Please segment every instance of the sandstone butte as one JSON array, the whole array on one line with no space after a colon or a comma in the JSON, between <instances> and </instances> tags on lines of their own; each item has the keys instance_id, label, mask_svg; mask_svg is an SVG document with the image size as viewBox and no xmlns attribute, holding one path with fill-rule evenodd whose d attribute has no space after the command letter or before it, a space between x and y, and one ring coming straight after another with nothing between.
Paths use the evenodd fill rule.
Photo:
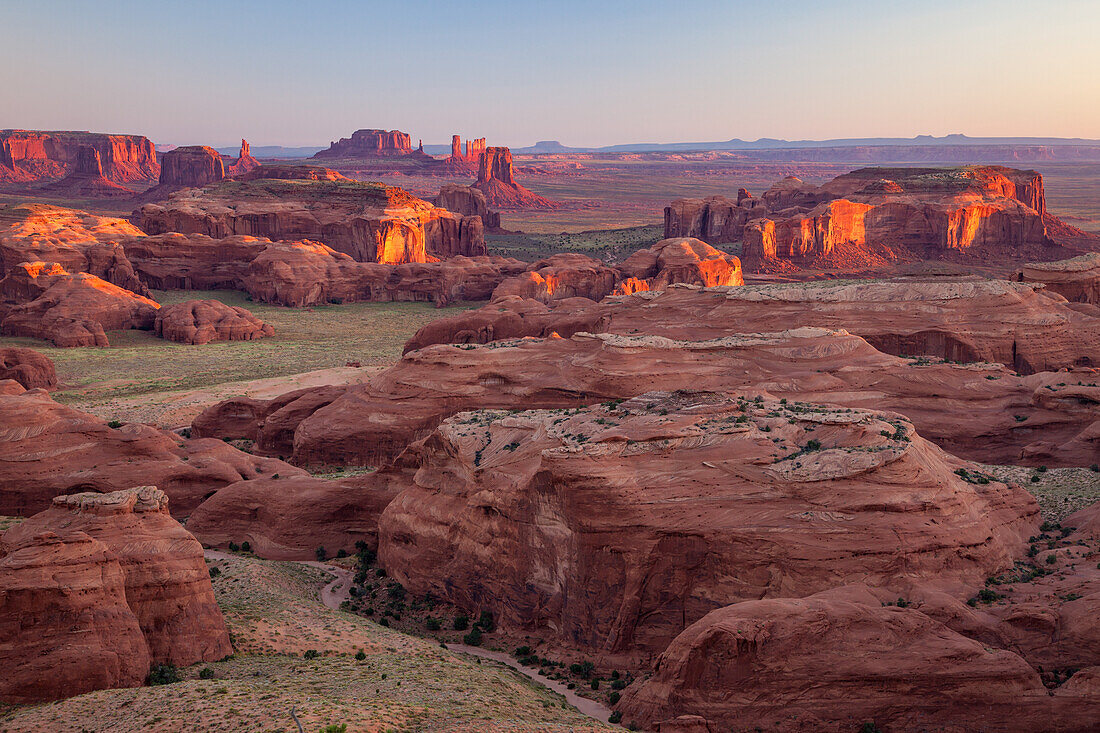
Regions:
<instances>
[{"instance_id":1,"label":"sandstone butte","mask_svg":"<svg viewBox=\"0 0 1100 733\"><path fill-rule=\"evenodd\" d=\"M319 241L359 261L392 264L428 261L457 255L481 256L486 254L482 221L475 216L459 216L414 197L400 188L343 179L334 180L251 178L251 175L286 175L285 169L270 171L264 165L239 180L228 180L178 192L163 204L146 204L131 217L148 235L172 232L205 234L216 238L243 235L292 240L309 239Z\"/></svg>"},{"instance_id":2,"label":"sandstone butte","mask_svg":"<svg viewBox=\"0 0 1100 733\"><path fill-rule=\"evenodd\" d=\"M500 626L551 639L555 645L595 652L611 664L645 665L684 628L713 609L739 601L774 596L801 596L857 580L895 590L895 583L922 581L946 592L963 595L1012 563L1037 525L1038 507L1025 490L993 482L979 487L953 473L968 465L923 440L900 415L706 393L649 392L625 401L572 410L458 413L408 450L402 462L419 468L379 519L379 557L387 571L415 594L431 593L467 609L489 608Z\"/></svg>"},{"instance_id":3,"label":"sandstone butte","mask_svg":"<svg viewBox=\"0 0 1100 733\"><path fill-rule=\"evenodd\" d=\"M406 343L406 352L434 343L480 343L528 336L569 335L579 331L628 334L643 333L685 339L708 339L736 333L770 332L803 326L846 329L863 337L880 350L897 355L927 355L960 362L992 361L1002 363L1024 374L1100 364L1100 307L1071 302L1039 285L968 277L943 277L843 283L814 282L703 289L678 284L657 293L645 292L595 303L585 300L562 300L545 305L519 298L495 302L478 309L428 323Z\"/></svg>"},{"instance_id":4,"label":"sandstone butte","mask_svg":"<svg viewBox=\"0 0 1100 733\"><path fill-rule=\"evenodd\" d=\"M999 364L952 364L896 357L877 351L867 341L844 331L806 328L770 334L752 334L688 341L641 334L577 334L571 338L527 339L498 342L485 346L433 346L408 353L399 363L361 384L300 390L269 400L234 398L210 407L193 420L193 436L253 440L259 454L289 456L294 463L384 466L449 416L465 409L573 408L599 401L630 398L650 390L704 389L715 392L754 389L780 397L855 408L892 410L908 416L926 438L965 458L984 462L1087 466L1095 462L1100 442L1100 378L1093 369L1018 376Z\"/></svg>"},{"instance_id":5,"label":"sandstone butte","mask_svg":"<svg viewBox=\"0 0 1100 733\"><path fill-rule=\"evenodd\" d=\"M1053 262L1031 263L1025 264L1016 274L1014 279L1020 282L1041 283L1045 289L1058 293L1069 301L1100 305L1100 253L1088 253L1071 259Z\"/></svg>"},{"instance_id":6,"label":"sandstone butte","mask_svg":"<svg viewBox=\"0 0 1100 733\"><path fill-rule=\"evenodd\" d=\"M28 348L5 347L0 349L0 381L7 380L13 380L25 389L52 389L58 387L58 379L53 362L43 354Z\"/></svg>"},{"instance_id":7,"label":"sandstone butte","mask_svg":"<svg viewBox=\"0 0 1100 733\"><path fill-rule=\"evenodd\" d=\"M183 517L215 490L242 480L269 477L277 473L283 477L300 476L306 473L279 460L248 455L219 440L187 439L170 432L139 424L114 424L54 401L41 389L26 391L17 388L0 394L0 515L25 516L46 509L54 496L83 491L109 492L153 482L172 500L172 511Z\"/></svg>"},{"instance_id":8,"label":"sandstone butte","mask_svg":"<svg viewBox=\"0 0 1100 733\"><path fill-rule=\"evenodd\" d=\"M1025 258L1047 260L1065 257L1067 248L1057 246L1052 236L1083 236L1083 232L1061 222L1047 212L1042 177L1038 173L995 166L972 166L952 169L922 168L866 168L842 175L818 188L788 176L757 199L744 192L735 201L722 197L676 200L665 211L665 237L693 236L712 243L743 242L742 258L753 271L780 271L793 268L877 270L894 263L930 259L951 259L969 262L1012 263Z\"/></svg>"},{"instance_id":9,"label":"sandstone butte","mask_svg":"<svg viewBox=\"0 0 1100 733\"><path fill-rule=\"evenodd\" d=\"M225 165L226 175L230 177L236 177L247 173L261 166L260 162L251 156L249 143L242 138L240 150L236 159Z\"/></svg>"},{"instance_id":10,"label":"sandstone butte","mask_svg":"<svg viewBox=\"0 0 1100 733\"><path fill-rule=\"evenodd\" d=\"M274 328L259 319L243 308L226 305L216 300L191 300L158 309L154 325L154 333L162 338L187 344L201 345L215 341L238 341L258 339L274 335Z\"/></svg>"},{"instance_id":11,"label":"sandstone butte","mask_svg":"<svg viewBox=\"0 0 1100 733\"><path fill-rule=\"evenodd\" d=\"M216 183L226 178L225 163L218 152L207 146L183 146L172 149L162 156L158 185L143 193L143 199L153 201L166 198L176 191Z\"/></svg>"},{"instance_id":12,"label":"sandstone butte","mask_svg":"<svg viewBox=\"0 0 1100 733\"><path fill-rule=\"evenodd\" d=\"M156 181L160 171L153 143L143 136L104 134L100 133L12 130L0 130L0 184L13 184L21 186L63 178L75 168L84 148L92 148L98 153L104 177L114 184L141 183Z\"/></svg>"},{"instance_id":13,"label":"sandstone butte","mask_svg":"<svg viewBox=\"0 0 1100 733\"><path fill-rule=\"evenodd\" d=\"M559 204L532 192L515 181L512 155L510 149L505 147L488 147L480 154L477 181L471 186L484 194L489 205L498 208L525 209L559 209Z\"/></svg>"},{"instance_id":14,"label":"sandstone butte","mask_svg":"<svg viewBox=\"0 0 1100 733\"><path fill-rule=\"evenodd\" d=\"M10 703L26 703L71 696L100 688L141 686L152 664L186 665L220 659L233 653L227 628L215 600L200 543L167 513L168 496L151 485L108 493L84 493L54 498L49 508L0 535L0 593L5 609L0 627L0 659L6 672L0 680L0 700Z\"/></svg>"},{"instance_id":15,"label":"sandstone butte","mask_svg":"<svg viewBox=\"0 0 1100 733\"><path fill-rule=\"evenodd\" d=\"M59 347L109 346L105 331L125 329L149 329L153 327L159 306L156 302L87 273L69 274L57 263L25 262L14 267L0 282L0 333L11 336L23 336L44 339Z\"/></svg>"}]
</instances>

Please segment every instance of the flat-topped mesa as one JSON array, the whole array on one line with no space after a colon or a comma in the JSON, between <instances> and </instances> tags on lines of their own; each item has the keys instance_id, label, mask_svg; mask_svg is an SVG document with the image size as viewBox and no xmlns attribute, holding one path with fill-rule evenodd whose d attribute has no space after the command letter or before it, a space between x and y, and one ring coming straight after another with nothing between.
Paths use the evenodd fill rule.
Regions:
<instances>
[{"instance_id":1,"label":"flat-topped mesa","mask_svg":"<svg viewBox=\"0 0 1100 733\"><path fill-rule=\"evenodd\" d=\"M477 181L473 187L483 192L490 206L509 208L559 208L558 204L532 192L519 184L514 179L512 152L506 147L488 147L480 155Z\"/></svg>"},{"instance_id":2,"label":"flat-topped mesa","mask_svg":"<svg viewBox=\"0 0 1100 733\"><path fill-rule=\"evenodd\" d=\"M927 259L949 259L1002 261L1025 258L1049 258L1058 252L1050 234L1072 236L1084 234L1048 214L1041 174L997 166L969 166L957 168L865 168L838 177L821 186L810 185L793 176L782 180L757 199L739 194L736 202L720 197L675 200L665 211L666 236L696 236L711 243L743 241L743 257L757 267L770 271L792 266L850 269L878 268L890 263Z\"/></svg>"},{"instance_id":3,"label":"flat-topped mesa","mask_svg":"<svg viewBox=\"0 0 1100 733\"><path fill-rule=\"evenodd\" d=\"M105 687L140 685L151 663L183 666L222 658L233 652L225 622L215 600L200 543L167 513L168 496L152 485L106 493L84 493L54 498L51 507L0 535L0 589L10 602L5 610L17 616L0 635L0 653L5 669L0 696L5 702L54 699Z\"/></svg>"},{"instance_id":4,"label":"flat-topped mesa","mask_svg":"<svg viewBox=\"0 0 1100 733\"><path fill-rule=\"evenodd\" d=\"M379 129L362 129L354 132L350 138L343 138L330 144L328 149L320 151L313 156L314 159L337 158L357 158L400 157L416 154L411 145L410 135L400 131L387 131Z\"/></svg>"},{"instance_id":5,"label":"flat-topped mesa","mask_svg":"<svg viewBox=\"0 0 1100 733\"><path fill-rule=\"evenodd\" d=\"M72 171L81 155L81 148L92 147L99 153L103 176L113 183L156 181L159 171L154 144L143 136L80 132L0 130L0 182L27 183L57 179Z\"/></svg>"},{"instance_id":6,"label":"flat-topped mesa","mask_svg":"<svg viewBox=\"0 0 1100 733\"><path fill-rule=\"evenodd\" d=\"M82 146L68 175L64 178L47 184L40 191L66 196L100 198L126 198L135 196L134 192L106 178L104 174L99 150L91 146Z\"/></svg>"},{"instance_id":7,"label":"flat-topped mesa","mask_svg":"<svg viewBox=\"0 0 1100 733\"><path fill-rule=\"evenodd\" d=\"M473 216L458 216L415 197L400 188L374 183L364 183L343 178L314 180L315 176L286 180L292 177L265 178L268 166L262 166L235 180L178 194L162 205L146 204L132 216L149 235L176 232L222 238L237 234L281 240L309 239L320 242L359 261L392 264L428 262L440 257L486 255L482 220Z\"/></svg>"}]
</instances>

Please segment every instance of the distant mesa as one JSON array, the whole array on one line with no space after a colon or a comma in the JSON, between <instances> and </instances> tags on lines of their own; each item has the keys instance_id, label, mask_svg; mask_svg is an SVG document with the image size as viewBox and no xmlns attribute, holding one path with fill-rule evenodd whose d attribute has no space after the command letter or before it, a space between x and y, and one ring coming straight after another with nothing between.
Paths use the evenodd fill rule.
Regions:
<instances>
[{"instance_id":1,"label":"distant mesa","mask_svg":"<svg viewBox=\"0 0 1100 733\"><path fill-rule=\"evenodd\" d=\"M467 140L465 144L465 152L462 148L462 141L460 135L453 135L452 138L450 160L454 162L468 162L475 163L479 161L480 156L486 149L486 138L480 138L472 140Z\"/></svg>"},{"instance_id":2,"label":"distant mesa","mask_svg":"<svg viewBox=\"0 0 1100 733\"><path fill-rule=\"evenodd\" d=\"M47 182L63 178L77 169L83 174L94 174L94 163L91 155L84 148L94 148L98 154L102 176L114 184L146 183L158 180L159 168L153 143L143 136L106 134L102 133L13 130L0 130L0 184L13 184L20 185Z\"/></svg>"},{"instance_id":3,"label":"distant mesa","mask_svg":"<svg viewBox=\"0 0 1100 733\"><path fill-rule=\"evenodd\" d=\"M675 200L665 210L665 236L694 236L713 244L743 242L742 257L749 267L767 272L782 272L789 269L816 268L854 270L884 268L891 264L933 259L947 259L972 262L1004 262L1057 259L1066 256L1053 237L1083 237L1085 233L1062 222L1047 212L1042 176L1036 172L993 166L969 166L951 169L929 168L865 168L840 176L821 186L808 185L793 175L777 182L757 200L742 188L735 201L721 196Z\"/></svg>"},{"instance_id":4,"label":"distant mesa","mask_svg":"<svg viewBox=\"0 0 1100 733\"><path fill-rule=\"evenodd\" d=\"M416 150L412 149L410 134L395 130L389 131L378 129L362 129L354 132L351 136L331 143L328 149L320 151L312 156L313 159L374 158L390 158L415 157L431 160L421 149Z\"/></svg>"},{"instance_id":5,"label":"distant mesa","mask_svg":"<svg viewBox=\"0 0 1100 733\"><path fill-rule=\"evenodd\" d=\"M147 201L167 198L171 193L182 189L200 187L226 179L226 168L222 156L209 146L184 146L175 148L165 153L162 158L158 185L146 192L143 197Z\"/></svg>"}]
</instances>

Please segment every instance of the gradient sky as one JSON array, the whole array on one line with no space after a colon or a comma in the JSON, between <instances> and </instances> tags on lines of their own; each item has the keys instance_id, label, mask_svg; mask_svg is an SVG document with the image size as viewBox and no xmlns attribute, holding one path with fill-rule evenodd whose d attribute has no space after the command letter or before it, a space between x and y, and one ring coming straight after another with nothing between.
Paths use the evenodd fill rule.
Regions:
<instances>
[{"instance_id":1,"label":"gradient sky","mask_svg":"<svg viewBox=\"0 0 1100 733\"><path fill-rule=\"evenodd\" d=\"M318 0L147 2L75 0L0 0L0 128L74 129L145 134L158 143L226 145L246 136L253 144L324 145L359 128L401 129L428 143L448 142L452 132L514 147L554 138L568 145L776 138L796 139L962 133L973 135L1100 137L1100 3L1095 0L816 0L679 0L668 2L606 0L345 2Z\"/></svg>"}]
</instances>

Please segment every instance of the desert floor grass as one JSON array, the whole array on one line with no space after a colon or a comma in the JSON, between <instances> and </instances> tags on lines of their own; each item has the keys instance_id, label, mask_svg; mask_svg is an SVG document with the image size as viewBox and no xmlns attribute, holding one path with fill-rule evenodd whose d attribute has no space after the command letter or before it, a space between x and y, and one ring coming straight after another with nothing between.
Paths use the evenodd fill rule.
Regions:
<instances>
[{"instance_id":1,"label":"desert floor grass","mask_svg":"<svg viewBox=\"0 0 1100 733\"><path fill-rule=\"evenodd\" d=\"M39 350L55 362L63 388L54 394L57 400L83 406L122 397L209 386L230 382L283 376L321 369L344 366L349 360L367 365L387 365L397 360L407 339L424 324L470 306L462 306L439 309L428 303L359 303L298 309L249 302L244 294L233 291L154 291L153 298L164 305L192 299L215 299L231 305L243 306L276 329L275 337L253 341L213 343L201 346L185 345L157 338L151 332L132 330L109 332L110 348L55 348L38 339L0 337L0 346L27 346Z\"/></svg>"},{"instance_id":2,"label":"desert floor grass","mask_svg":"<svg viewBox=\"0 0 1100 733\"><path fill-rule=\"evenodd\" d=\"M997 480L1017 483L1027 489L1038 501L1044 520L1060 521L1067 516L1100 500L1100 473L1087 468L1050 468L1044 471L1034 468L1006 465L986 465L986 470ZM1037 477L1039 481L1033 481L1032 477Z\"/></svg>"},{"instance_id":3,"label":"desert floor grass","mask_svg":"<svg viewBox=\"0 0 1100 733\"><path fill-rule=\"evenodd\" d=\"M18 517L0 516L0 533L11 527L22 522L25 519L22 517Z\"/></svg>"},{"instance_id":4,"label":"desert floor grass","mask_svg":"<svg viewBox=\"0 0 1100 733\"><path fill-rule=\"evenodd\" d=\"M274 563L244 556L210 562L219 571L212 582L238 652L233 658L182 669L183 682L155 687L100 691L49 704L0 712L0 733L22 731L297 731L290 714L293 707L305 730L312 733L329 724L347 724L347 732L416 731L593 731L613 729L581 715L557 695L502 665L481 663L427 641L387 629L352 614L330 610L318 601L318 586L326 580L324 572L292 563ZM213 671L213 679L199 679L201 670Z\"/></svg>"}]
</instances>

